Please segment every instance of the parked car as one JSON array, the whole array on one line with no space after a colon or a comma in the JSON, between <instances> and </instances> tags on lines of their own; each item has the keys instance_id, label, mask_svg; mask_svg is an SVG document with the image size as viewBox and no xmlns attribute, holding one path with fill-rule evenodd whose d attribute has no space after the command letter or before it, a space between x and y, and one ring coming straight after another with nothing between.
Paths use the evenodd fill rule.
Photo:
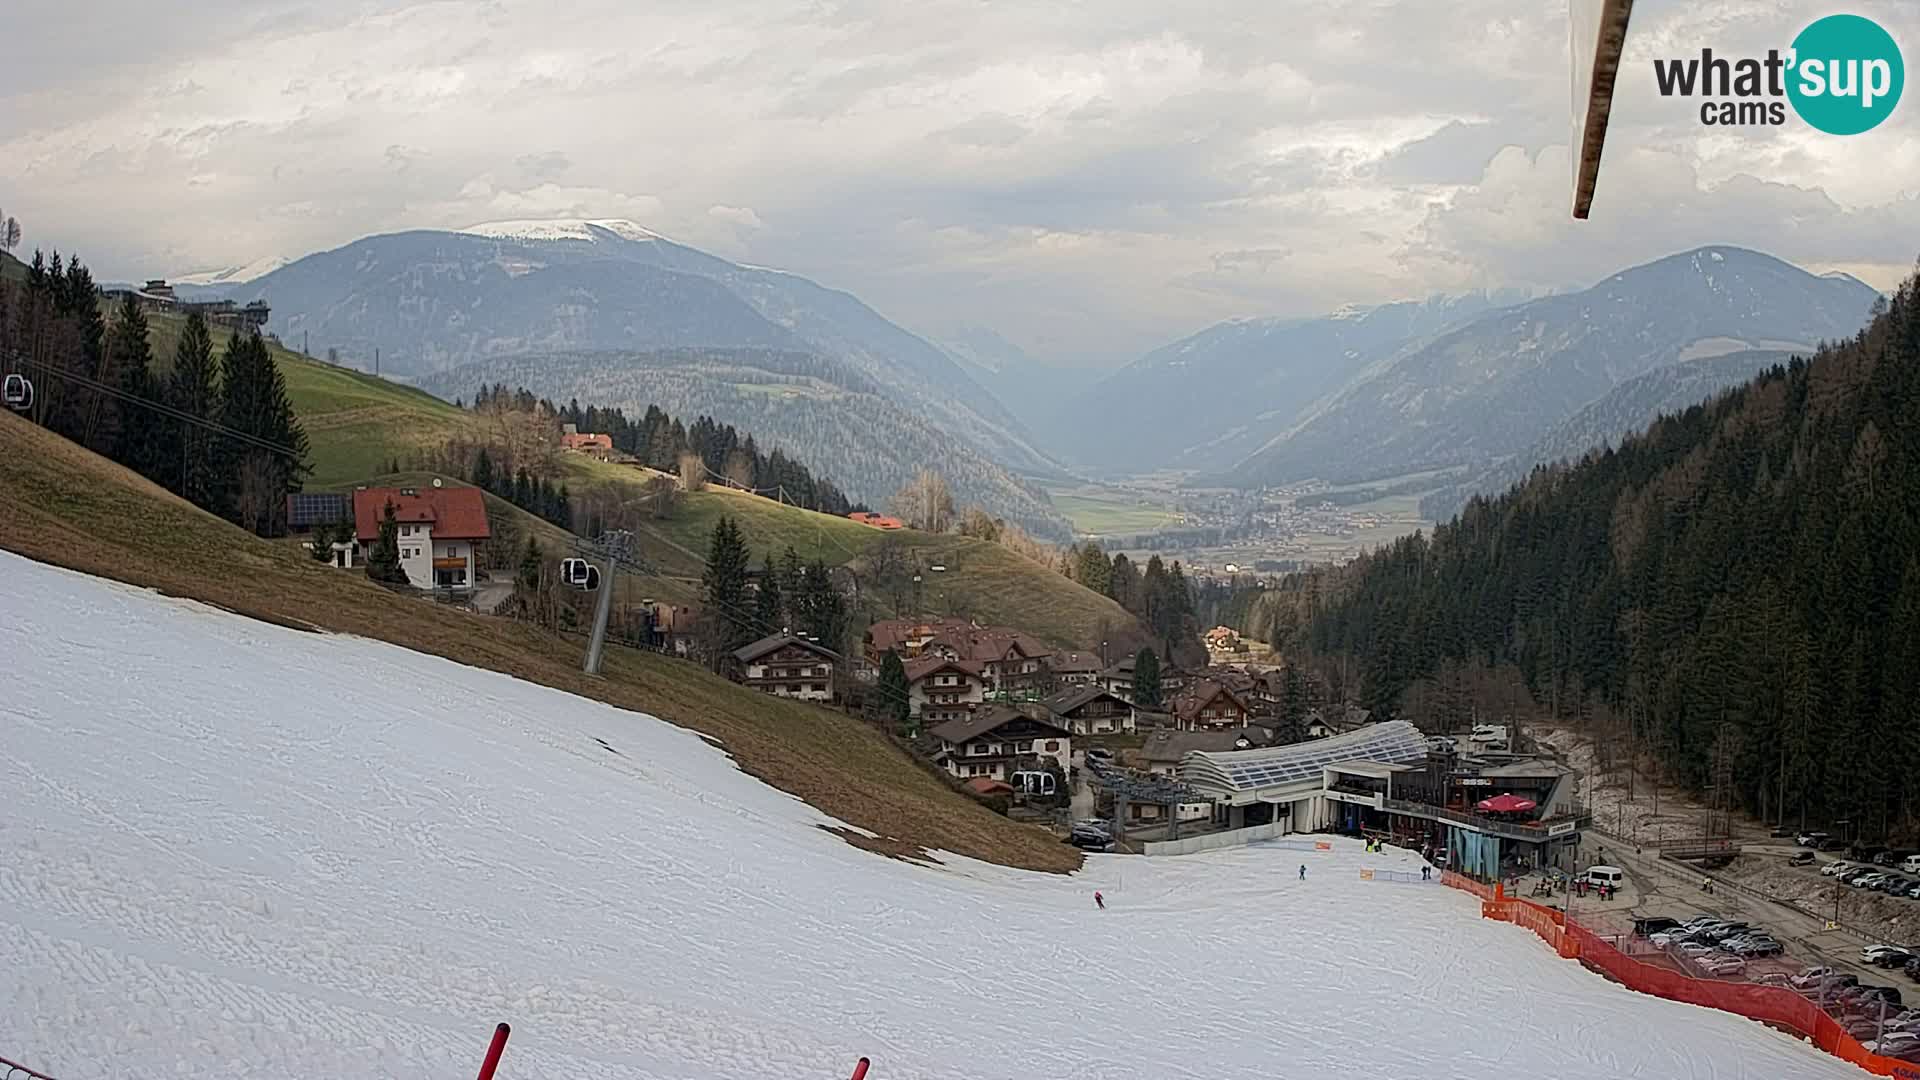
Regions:
<instances>
[{"instance_id":1,"label":"parked car","mask_svg":"<svg viewBox=\"0 0 1920 1080\"><path fill-rule=\"evenodd\" d=\"M1759 936L1743 939L1732 947L1738 956L1754 958L1781 955L1785 950L1784 944L1770 937Z\"/></svg>"},{"instance_id":2,"label":"parked car","mask_svg":"<svg viewBox=\"0 0 1920 1080\"><path fill-rule=\"evenodd\" d=\"M1914 955L1913 951L1904 946L1884 943L1865 946L1861 951L1862 960L1867 963L1877 963L1879 956L1890 953L1902 955L1904 964L1904 958L1909 958Z\"/></svg>"},{"instance_id":3,"label":"parked car","mask_svg":"<svg viewBox=\"0 0 1920 1080\"><path fill-rule=\"evenodd\" d=\"M1898 1051L1920 1049L1920 1035L1903 1032L1889 1034L1874 1042L1866 1044L1866 1049L1876 1054L1890 1054Z\"/></svg>"},{"instance_id":4,"label":"parked car","mask_svg":"<svg viewBox=\"0 0 1920 1080\"><path fill-rule=\"evenodd\" d=\"M1820 868L1820 873L1825 876L1836 876L1856 868L1854 863L1843 860L1836 860L1827 863Z\"/></svg>"},{"instance_id":5,"label":"parked car","mask_svg":"<svg viewBox=\"0 0 1920 1080\"><path fill-rule=\"evenodd\" d=\"M1747 963L1738 957L1719 955L1701 957L1696 963L1700 968L1708 973L1720 976L1729 976L1743 973Z\"/></svg>"},{"instance_id":6,"label":"parked car","mask_svg":"<svg viewBox=\"0 0 1920 1080\"><path fill-rule=\"evenodd\" d=\"M1675 929L1681 926L1680 921L1671 918L1659 917L1652 918L1641 918L1634 920L1633 931L1636 936L1646 937Z\"/></svg>"},{"instance_id":7,"label":"parked car","mask_svg":"<svg viewBox=\"0 0 1920 1080\"><path fill-rule=\"evenodd\" d=\"M1877 865L1889 867L1897 867L1907 859L1917 854L1913 849L1901 849L1893 848L1875 855L1872 861Z\"/></svg>"},{"instance_id":8,"label":"parked car","mask_svg":"<svg viewBox=\"0 0 1920 1080\"><path fill-rule=\"evenodd\" d=\"M1821 831L1802 831L1795 836L1796 844L1806 847L1816 847L1822 842L1829 838L1829 834Z\"/></svg>"},{"instance_id":9,"label":"parked car","mask_svg":"<svg viewBox=\"0 0 1920 1080\"><path fill-rule=\"evenodd\" d=\"M1920 881L1916 881L1914 885L1907 890L1903 895L1909 898L1920 899Z\"/></svg>"},{"instance_id":10,"label":"parked car","mask_svg":"<svg viewBox=\"0 0 1920 1080\"><path fill-rule=\"evenodd\" d=\"M1698 958L1710 955L1716 951L1713 946L1705 943L1687 941L1689 942L1681 942L1674 946L1674 950L1688 957Z\"/></svg>"},{"instance_id":11,"label":"parked car","mask_svg":"<svg viewBox=\"0 0 1920 1080\"><path fill-rule=\"evenodd\" d=\"M1920 958L1909 959L1903 966L1903 969L1909 978L1920 981Z\"/></svg>"},{"instance_id":12,"label":"parked car","mask_svg":"<svg viewBox=\"0 0 1920 1080\"><path fill-rule=\"evenodd\" d=\"M1785 973L1775 972L1767 972L1752 977L1750 981L1756 984L1784 988L1792 988L1791 977Z\"/></svg>"},{"instance_id":13,"label":"parked car","mask_svg":"<svg viewBox=\"0 0 1920 1080\"><path fill-rule=\"evenodd\" d=\"M1889 874L1877 886L1880 891L1895 896L1901 896L1915 884L1914 880L1897 875Z\"/></svg>"},{"instance_id":14,"label":"parked car","mask_svg":"<svg viewBox=\"0 0 1920 1080\"><path fill-rule=\"evenodd\" d=\"M1816 854L1810 850L1802 850L1791 856L1787 862L1792 866L1803 866L1810 865L1816 861Z\"/></svg>"},{"instance_id":15,"label":"parked car","mask_svg":"<svg viewBox=\"0 0 1920 1080\"><path fill-rule=\"evenodd\" d=\"M1855 842L1848 848L1849 856L1858 861L1871 862L1875 856L1889 849L1885 845L1860 842Z\"/></svg>"},{"instance_id":16,"label":"parked car","mask_svg":"<svg viewBox=\"0 0 1920 1080\"><path fill-rule=\"evenodd\" d=\"M1901 992L1896 988L1889 986L1870 985L1854 988L1860 991L1857 998L1864 1002L1883 1001L1892 1006L1897 1006L1901 1004L1902 998Z\"/></svg>"},{"instance_id":17,"label":"parked car","mask_svg":"<svg viewBox=\"0 0 1920 1080\"><path fill-rule=\"evenodd\" d=\"M1085 759L1090 763L1098 763L1104 765L1111 764L1114 757L1113 751L1109 747L1099 746L1088 747L1085 753Z\"/></svg>"},{"instance_id":18,"label":"parked car","mask_svg":"<svg viewBox=\"0 0 1920 1080\"><path fill-rule=\"evenodd\" d=\"M1866 962L1878 967L1887 968L1903 968L1908 961L1914 959L1916 954L1904 948L1896 948L1873 951L1865 957Z\"/></svg>"},{"instance_id":19,"label":"parked car","mask_svg":"<svg viewBox=\"0 0 1920 1080\"><path fill-rule=\"evenodd\" d=\"M1870 887L1875 880L1884 880L1885 875L1881 872L1863 869L1840 876L1842 880L1850 886L1856 888Z\"/></svg>"}]
</instances>

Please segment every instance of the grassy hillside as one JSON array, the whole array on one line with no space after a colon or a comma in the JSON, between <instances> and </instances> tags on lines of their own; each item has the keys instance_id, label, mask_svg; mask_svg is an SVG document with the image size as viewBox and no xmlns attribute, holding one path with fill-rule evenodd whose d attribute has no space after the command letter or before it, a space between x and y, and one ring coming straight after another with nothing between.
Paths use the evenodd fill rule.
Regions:
<instances>
[{"instance_id":1,"label":"grassy hillside","mask_svg":"<svg viewBox=\"0 0 1920 1080\"><path fill-rule=\"evenodd\" d=\"M314 471L309 486L321 489L366 482L368 478L385 471L389 461L441 443L454 434L477 427L473 416L423 391L368 374L330 365L275 345L269 346L287 381L290 396L309 438ZM158 367L169 368L185 319L152 313L148 321ZM214 330L216 352L225 348L226 331Z\"/></svg>"},{"instance_id":2,"label":"grassy hillside","mask_svg":"<svg viewBox=\"0 0 1920 1080\"><path fill-rule=\"evenodd\" d=\"M308 487L319 490L378 481L390 461L441 443L457 434L481 434L481 422L474 416L420 390L363 373L335 367L276 346L272 348L310 441L314 471ZM1057 645L1089 648L1136 621L1114 602L997 545L959 537L900 532L894 534L922 564L942 563L947 572L923 575L922 607L931 614L955 614L1015 626ZM669 519L644 523L642 553L661 573L648 588L661 597L687 602L696 595L712 528L723 514L737 518L758 559L791 545L804 558L849 567L864 584L867 555L884 534L839 517L815 513L736 491L712 489L686 495ZM638 498L650 472L571 455L561 458L567 483L576 491L609 484L630 487ZM184 319L151 315L151 337L162 366L170 362ZM863 600L876 616L911 614L911 602L897 606L893 592L863 589Z\"/></svg>"},{"instance_id":3,"label":"grassy hillside","mask_svg":"<svg viewBox=\"0 0 1920 1080\"><path fill-rule=\"evenodd\" d=\"M1079 854L1040 830L1015 824L954 793L871 727L838 713L754 694L681 661L615 647L608 650L604 679L580 674L581 641L510 621L474 615L372 586L361 575L325 568L282 542L262 541L198 509L112 463L9 414L0 416L0 547L38 560L194 599L279 624L357 634L508 674L659 717L718 739L744 770L850 824L880 834L883 842L865 844L882 850L943 849L1013 866L1062 872L1079 866Z\"/></svg>"},{"instance_id":4,"label":"grassy hillside","mask_svg":"<svg viewBox=\"0 0 1920 1080\"><path fill-rule=\"evenodd\" d=\"M1054 645L1095 648L1103 637L1137 625L1135 619L1115 602L1039 564L993 543L951 535L934 535L908 530L884 533L842 518L794 508L764 497L721 488L686 495L669 519L647 522L641 528L649 558L672 573L698 577L714 526L723 514L737 519L753 552L756 567L767 552L778 553L790 544L803 558L851 568L861 584L861 599L876 616L911 615L911 601L896 606L894 590L873 587L870 559L876 546L891 538L924 568L938 562L946 571L922 573L921 603L925 612L960 615L1020 628ZM567 462L584 485L609 480L629 483L635 470L575 457Z\"/></svg>"},{"instance_id":5,"label":"grassy hillside","mask_svg":"<svg viewBox=\"0 0 1920 1080\"><path fill-rule=\"evenodd\" d=\"M558 559L572 549L577 536L491 493L483 493L495 546L510 561L518 558L530 537L548 557ZM646 598L683 605L697 605L701 589L698 569L688 573L663 573L655 575L621 574L618 580L617 602L637 606ZM467 481L425 471L368 476L363 482L371 485L397 487L428 487L437 479L446 487L472 487ZM494 580L511 580L513 570L495 570Z\"/></svg>"}]
</instances>

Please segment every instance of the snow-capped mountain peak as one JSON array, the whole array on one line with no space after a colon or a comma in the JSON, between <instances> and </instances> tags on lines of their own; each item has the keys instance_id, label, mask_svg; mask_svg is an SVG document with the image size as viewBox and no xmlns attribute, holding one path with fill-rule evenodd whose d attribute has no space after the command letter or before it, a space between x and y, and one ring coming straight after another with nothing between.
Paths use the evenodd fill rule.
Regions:
<instances>
[{"instance_id":1,"label":"snow-capped mountain peak","mask_svg":"<svg viewBox=\"0 0 1920 1080\"><path fill-rule=\"evenodd\" d=\"M463 233L501 239L528 241L571 240L593 242L600 239L599 233L608 233L625 240L640 242L668 239L660 234L627 219L523 219L481 223L459 230Z\"/></svg>"},{"instance_id":2,"label":"snow-capped mountain peak","mask_svg":"<svg viewBox=\"0 0 1920 1080\"><path fill-rule=\"evenodd\" d=\"M259 258L243 266L178 275L170 279L173 284L211 286L246 283L266 275L288 264L289 260L276 256Z\"/></svg>"}]
</instances>

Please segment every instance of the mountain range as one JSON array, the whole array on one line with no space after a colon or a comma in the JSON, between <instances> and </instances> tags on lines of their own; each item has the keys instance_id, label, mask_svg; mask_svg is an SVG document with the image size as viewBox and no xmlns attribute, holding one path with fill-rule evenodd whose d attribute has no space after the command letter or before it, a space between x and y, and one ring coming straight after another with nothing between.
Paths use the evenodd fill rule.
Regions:
<instances>
[{"instance_id":1,"label":"mountain range","mask_svg":"<svg viewBox=\"0 0 1920 1080\"><path fill-rule=\"evenodd\" d=\"M492 222L456 232L422 230L372 236L280 266L250 281L183 288L183 295L266 301L274 308L270 327L286 341L306 340L316 353L330 348L355 367L379 370L426 384L471 389L487 371L516 370L519 384L542 396L645 407L638 399L609 400L593 378L596 363L634 393L647 392L648 380L633 378L653 358L688 349L716 360L709 372L680 354L652 384L680 387L671 411L708 415L749 429L771 385L790 400L834 398L838 408L816 414L817 424L786 424L783 448L804 462L899 459L902 444L953 449L955 495L1052 537L1066 535L1066 523L1029 478L1060 474L1060 467L1035 445L1025 426L947 352L884 318L855 297L782 271L731 262L678 243L627 220ZM884 503L895 470L832 475L855 498ZM804 377L793 374L795 354L819 358ZM935 452L909 463L941 465L946 455Z\"/></svg>"},{"instance_id":2,"label":"mountain range","mask_svg":"<svg viewBox=\"0 0 1920 1080\"><path fill-rule=\"evenodd\" d=\"M1879 293L1848 275L1816 276L1768 255L1725 245L1687 251L1618 273L1590 288L1493 310L1429 338L1411 338L1359 370L1345 385L1300 415L1291 426L1225 472L1226 481L1242 488L1282 484L1314 477L1338 483L1452 468L1482 469L1524 452L1563 422L1623 382L1670 364L1743 350L1803 350L1859 331Z\"/></svg>"},{"instance_id":3,"label":"mountain range","mask_svg":"<svg viewBox=\"0 0 1920 1080\"><path fill-rule=\"evenodd\" d=\"M1463 480L1430 493L1420 501L1421 516L1442 522L1456 515L1472 495L1498 495L1526 479L1534 467L1558 463L1574 463L1598 448L1618 446L1626 437L1645 429L1660 416L1680 412L1746 382L1770 367L1787 363L1794 354L1782 351L1744 350L1665 366L1625 381L1557 426L1531 447Z\"/></svg>"},{"instance_id":4,"label":"mountain range","mask_svg":"<svg viewBox=\"0 0 1920 1080\"><path fill-rule=\"evenodd\" d=\"M1068 458L1093 468L1120 474L1172 468L1214 472L1229 469L1289 427L1301 413L1386 351L1471 319L1501 304L1524 298L1520 293L1477 294L1350 308L1319 317L1233 319L1157 349L1097 383L1067 411L1083 422L1067 424Z\"/></svg>"}]
</instances>

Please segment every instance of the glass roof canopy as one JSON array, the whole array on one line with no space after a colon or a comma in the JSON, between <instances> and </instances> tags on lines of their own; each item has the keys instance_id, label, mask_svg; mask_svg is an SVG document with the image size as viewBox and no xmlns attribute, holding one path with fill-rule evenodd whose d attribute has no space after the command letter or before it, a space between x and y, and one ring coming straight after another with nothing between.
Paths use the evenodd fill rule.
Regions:
<instances>
[{"instance_id":1,"label":"glass roof canopy","mask_svg":"<svg viewBox=\"0 0 1920 1080\"><path fill-rule=\"evenodd\" d=\"M1428 758L1427 738L1408 721L1392 721L1367 726L1342 735L1280 747L1243 751L1193 751L1184 756L1180 768L1181 778L1191 784L1223 792L1251 793L1263 788L1309 780L1319 783L1327 766L1345 762L1366 761L1388 764L1420 764Z\"/></svg>"}]
</instances>

